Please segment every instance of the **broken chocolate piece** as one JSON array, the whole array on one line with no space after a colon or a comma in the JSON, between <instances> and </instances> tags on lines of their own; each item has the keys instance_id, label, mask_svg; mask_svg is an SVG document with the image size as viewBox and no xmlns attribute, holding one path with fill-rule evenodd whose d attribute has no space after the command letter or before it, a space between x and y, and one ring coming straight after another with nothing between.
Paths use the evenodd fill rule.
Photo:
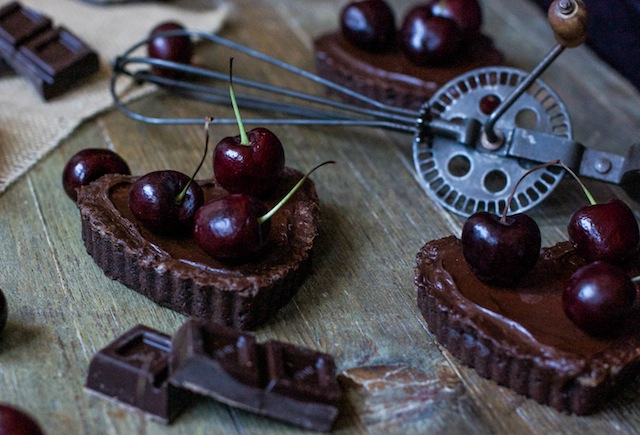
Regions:
<instances>
[{"instance_id":1,"label":"broken chocolate piece","mask_svg":"<svg viewBox=\"0 0 640 435\"><path fill-rule=\"evenodd\" d=\"M0 54L5 62L17 72L32 82L36 89L45 100L53 98L72 88L79 81L97 72L99 68L99 60L97 54L85 43L64 27L52 28L50 19L30 9L23 7L16 1L0 8Z\"/></svg>"},{"instance_id":2,"label":"broken chocolate piece","mask_svg":"<svg viewBox=\"0 0 640 435\"><path fill-rule=\"evenodd\" d=\"M169 336L142 325L137 325L101 350L94 356L90 364L86 385L87 391L125 406L136 409L165 424L172 422L191 402L192 396L190 392L176 388L168 382L169 370L168 366L171 349L171 340Z\"/></svg>"},{"instance_id":3,"label":"broken chocolate piece","mask_svg":"<svg viewBox=\"0 0 640 435\"><path fill-rule=\"evenodd\" d=\"M221 325L206 323L192 319L186 322L174 336L170 365L170 382L183 388L212 397L220 402L312 430L329 431L338 415L338 403L341 393L337 380L334 359L329 355L295 345L269 340L260 346L253 336Z\"/></svg>"}]
</instances>

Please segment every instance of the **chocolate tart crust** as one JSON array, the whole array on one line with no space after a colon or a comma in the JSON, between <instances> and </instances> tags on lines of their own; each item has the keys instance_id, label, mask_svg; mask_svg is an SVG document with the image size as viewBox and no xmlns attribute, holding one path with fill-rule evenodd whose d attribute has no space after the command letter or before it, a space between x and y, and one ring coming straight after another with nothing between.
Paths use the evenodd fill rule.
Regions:
<instances>
[{"instance_id":1,"label":"chocolate tart crust","mask_svg":"<svg viewBox=\"0 0 640 435\"><path fill-rule=\"evenodd\" d=\"M158 304L189 316L241 329L251 329L266 321L291 299L310 271L312 246L318 231L320 207L314 184L309 178L290 200L272 217L270 239L265 250L257 260L239 264L233 264L218 262L201 251L190 236L172 237L153 234L137 222L128 208L128 190L139 177L111 174L79 189L77 204L81 215L82 237L87 251L107 276L140 293ZM270 208L304 176L298 171L286 167L282 182L272 198L265 201ZM226 191L216 184L215 180L198 181L205 192L205 201L225 195Z\"/></svg>"},{"instance_id":2,"label":"chocolate tart crust","mask_svg":"<svg viewBox=\"0 0 640 435\"><path fill-rule=\"evenodd\" d=\"M447 350L465 364L475 369L479 375L560 411L582 415L595 412L632 376L636 375L640 367L640 315L632 316L619 334L611 337L592 337L575 327L563 313L561 302L562 289L569 276L584 263L575 253L567 241L548 248L543 248L537 265L516 288L508 289L493 288L480 282L469 269L463 257L460 240L452 236L429 242L417 253L415 281L417 288L417 302L430 330ZM634 258L628 272L638 274L639 258Z\"/></svg>"}]
</instances>

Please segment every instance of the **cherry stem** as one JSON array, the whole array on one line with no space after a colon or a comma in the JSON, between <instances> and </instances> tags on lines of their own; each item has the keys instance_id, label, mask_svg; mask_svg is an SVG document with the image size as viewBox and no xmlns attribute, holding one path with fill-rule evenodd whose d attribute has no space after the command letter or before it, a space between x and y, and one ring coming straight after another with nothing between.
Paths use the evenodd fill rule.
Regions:
<instances>
[{"instance_id":1,"label":"cherry stem","mask_svg":"<svg viewBox=\"0 0 640 435\"><path fill-rule=\"evenodd\" d=\"M208 153L209 137L209 126L214 118L210 117L205 117L205 150L202 158L198 166L188 182L179 194L175 197L175 204L180 205L184 200L187 191L191 184L194 180L197 174L201 168L205 160Z\"/></svg>"},{"instance_id":2,"label":"cherry stem","mask_svg":"<svg viewBox=\"0 0 640 435\"><path fill-rule=\"evenodd\" d=\"M536 171L550 166L559 164L562 165L562 162L559 160L555 160L550 162L544 163L534 167L529 170L522 175L514 187L510 195L507 200L501 216L500 222L505 224L508 211L510 207L511 202L515 196L517 189L520 184L527 176Z\"/></svg>"},{"instance_id":3,"label":"cherry stem","mask_svg":"<svg viewBox=\"0 0 640 435\"><path fill-rule=\"evenodd\" d=\"M636 276L632 278L631 279L631 280L634 284L640 282L640 276Z\"/></svg>"},{"instance_id":4,"label":"cherry stem","mask_svg":"<svg viewBox=\"0 0 640 435\"><path fill-rule=\"evenodd\" d=\"M575 173L572 169L559 160L556 160L541 164L529 170L519 179L507 200L500 221L502 224L506 223L506 217L511 203L516 193L519 184L530 174L538 170L549 166L558 165L568 172L578 183L587 197L591 205L597 204L595 200L590 192L579 177Z\"/></svg>"},{"instance_id":5,"label":"cherry stem","mask_svg":"<svg viewBox=\"0 0 640 435\"><path fill-rule=\"evenodd\" d=\"M560 164L578 183L582 189L586 196L590 204L591 205L597 204L593 196L582 181L575 173L575 172L561 162L560 163Z\"/></svg>"},{"instance_id":6,"label":"cherry stem","mask_svg":"<svg viewBox=\"0 0 640 435\"><path fill-rule=\"evenodd\" d=\"M272 209L262 216L257 219L259 224L262 224L274 215L295 193L302 185L309 176L315 171L321 167L328 164L332 164L337 163L334 161L326 161L312 168L304 177L299 180L293 188L289 191L287 195L278 202Z\"/></svg>"},{"instance_id":7,"label":"cherry stem","mask_svg":"<svg viewBox=\"0 0 640 435\"><path fill-rule=\"evenodd\" d=\"M234 91L233 86L233 58L230 59L229 74L229 89L231 100L232 105L234 112L238 125L240 132L241 141L240 142L241 145L249 146L251 145L242 120L239 110Z\"/></svg>"}]
</instances>

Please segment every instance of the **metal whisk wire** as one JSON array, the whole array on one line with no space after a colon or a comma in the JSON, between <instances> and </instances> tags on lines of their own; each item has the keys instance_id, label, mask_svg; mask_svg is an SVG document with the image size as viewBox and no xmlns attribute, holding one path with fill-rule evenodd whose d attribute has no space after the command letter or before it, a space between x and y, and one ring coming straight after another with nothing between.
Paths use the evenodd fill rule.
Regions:
<instances>
[{"instance_id":1,"label":"metal whisk wire","mask_svg":"<svg viewBox=\"0 0 640 435\"><path fill-rule=\"evenodd\" d=\"M238 104L247 109L265 110L274 113L295 115L295 118L247 118L242 120L246 124L330 125L337 126L369 126L401 131L414 134L419 117L417 111L387 105L307 71L235 42L211 33L184 29L159 33L153 37L185 36L224 46L236 52L250 56L344 95L348 98L359 102L358 105L234 76L234 84L265 92L269 97L237 94ZM137 83L151 83L182 96L220 105L231 105L228 88L221 88L198 82L202 78L228 84L229 75L203 67L138 56L133 53L150 42L151 38L147 38L135 44L114 61L110 90L116 107L128 116L139 121L156 125L201 124L202 118L178 118L149 116L130 109L116 90L116 83L121 76L129 76ZM176 78L157 75L149 69L153 66L177 71ZM216 118L212 123L221 124L236 124L235 118ZM276 100L272 96L281 96L297 101L297 103ZM182 78L189 77L189 81Z\"/></svg>"}]
</instances>

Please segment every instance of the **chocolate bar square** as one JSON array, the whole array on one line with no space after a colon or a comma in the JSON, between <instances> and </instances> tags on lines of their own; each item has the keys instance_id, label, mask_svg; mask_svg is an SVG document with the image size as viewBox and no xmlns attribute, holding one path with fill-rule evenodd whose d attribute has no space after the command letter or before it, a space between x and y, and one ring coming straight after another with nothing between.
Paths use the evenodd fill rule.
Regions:
<instances>
[{"instance_id":1,"label":"chocolate bar square","mask_svg":"<svg viewBox=\"0 0 640 435\"><path fill-rule=\"evenodd\" d=\"M5 55L9 55L30 38L50 28L52 24L49 18L31 9L22 7L18 2L12 2L0 8L0 49Z\"/></svg>"},{"instance_id":2,"label":"chocolate bar square","mask_svg":"<svg viewBox=\"0 0 640 435\"><path fill-rule=\"evenodd\" d=\"M304 400L310 400L328 403L336 403L340 397L340 390L336 388L335 376L336 370L333 358L323 353L286 343L270 340L263 344L266 358L269 389L272 392Z\"/></svg>"},{"instance_id":3,"label":"chocolate bar square","mask_svg":"<svg viewBox=\"0 0 640 435\"><path fill-rule=\"evenodd\" d=\"M91 360L85 387L88 392L113 401L119 404L136 409L165 424L172 422L192 401L192 394L175 387L168 382L169 368L169 354L171 350L171 340L169 336L142 325L137 325L98 352Z\"/></svg>"},{"instance_id":4,"label":"chocolate bar square","mask_svg":"<svg viewBox=\"0 0 640 435\"><path fill-rule=\"evenodd\" d=\"M266 369L268 381L264 391L266 399L263 404L263 412L271 417L290 422L309 429L329 431L338 414L338 404L341 392L336 380L336 370L334 361L331 356L309 349L294 345L271 340L263 344L266 362Z\"/></svg>"},{"instance_id":5,"label":"chocolate bar square","mask_svg":"<svg viewBox=\"0 0 640 435\"><path fill-rule=\"evenodd\" d=\"M50 29L29 40L17 50L13 67L22 74L31 80L45 100L51 99L75 85L78 81L95 73L99 67L99 61L96 53L72 33L63 27Z\"/></svg>"}]
</instances>

